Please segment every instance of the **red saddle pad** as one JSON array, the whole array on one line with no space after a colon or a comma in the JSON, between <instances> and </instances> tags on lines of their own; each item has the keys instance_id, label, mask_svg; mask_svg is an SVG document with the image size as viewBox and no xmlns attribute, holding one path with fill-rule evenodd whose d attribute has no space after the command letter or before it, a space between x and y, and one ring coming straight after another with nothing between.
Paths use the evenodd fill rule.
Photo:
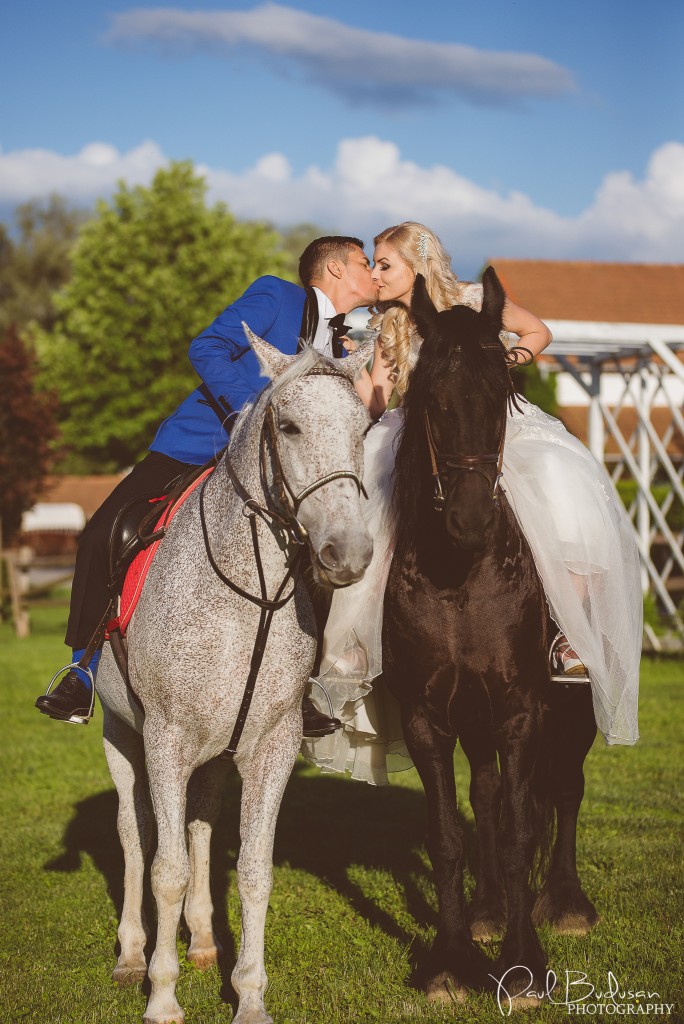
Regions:
<instances>
[{"instance_id":1,"label":"red saddle pad","mask_svg":"<svg viewBox=\"0 0 684 1024\"><path fill-rule=\"evenodd\" d=\"M137 554L127 571L119 601L119 612L118 617L108 624L108 629L118 628L121 635L125 635L126 630L142 592L143 586L155 554L163 538L161 538ZM190 484L187 489L170 509L166 509L155 525L154 530L168 526L184 502L197 486L202 483L215 467L211 467Z\"/></svg>"}]
</instances>

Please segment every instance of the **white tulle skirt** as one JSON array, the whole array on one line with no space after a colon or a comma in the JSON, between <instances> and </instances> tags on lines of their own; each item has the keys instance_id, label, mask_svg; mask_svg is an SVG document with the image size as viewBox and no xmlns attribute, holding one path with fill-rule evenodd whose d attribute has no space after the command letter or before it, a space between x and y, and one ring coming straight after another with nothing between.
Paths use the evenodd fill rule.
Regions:
<instances>
[{"instance_id":1,"label":"white tulle skirt","mask_svg":"<svg viewBox=\"0 0 684 1024\"><path fill-rule=\"evenodd\" d=\"M639 555L632 527L605 469L563 424L531 404L523 404L523 412L509 415L504 453L503 481L507 496L531 547L552 615L579 655L590 675L596 723L608 744L634 744L638 738L638 692L643 623L643 608Z\"/></svg>"},{"instance_id":2,"label":"white tulle skirt","mask_svg":"<svg viewBox=\"0 0 684 1024\"><path fill-rule=\"evenodd\" d=\"M638 551L627 516L604 469L560 421L525 402L522 412L513 411L508 419L503 465L503 486L533 553L553 617L589 670L597 726L609 744L634 744L638 738L637 708L642 629L642 600ZM370 496L363 513L374 540L374 556L361 582L334 594L325 633L319 682L323 684L344 727L329 737L305 740L301 752L325 771L350 773L352 778L385 785L388 773L412 766L402 737L398 703L381 685L372 682L382 672L381 641L384 593L392 555L389 509L396 440L404 417L401 408L390 411L369 431L365 443L364 483ZM328 707L314 686L312 695L323 711Z\"/></svg>"}]
</instances>

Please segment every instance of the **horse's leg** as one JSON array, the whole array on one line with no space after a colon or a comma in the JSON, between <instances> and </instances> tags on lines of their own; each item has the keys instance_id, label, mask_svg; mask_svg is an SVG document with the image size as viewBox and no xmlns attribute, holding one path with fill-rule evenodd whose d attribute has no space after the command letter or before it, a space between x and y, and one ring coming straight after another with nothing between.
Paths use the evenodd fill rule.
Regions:
<instances>
[{"instance_id":1,"label":"horse's leg","mask_svg":"<svg viewBox=\"0 0 684 1024\"><path fill-rule=\"evenodd\" d=\"M217 758L201 766L194 772L188 787L188 810L187 814L189 843L190 877L184 908L184 916L190 932L191 939L186 958L201 970L216 964L221 951L221 947L213 932L212 924L213 910L210 888L210 851L211 835L220 809L223 783L230 765L228 761Z\"/></svg>"},{"instance_id":2,"label":"horse's leg","mask_svg":"<svg viewBox=\"0 0 684 1024\"><path fill-rule=\"evenodd\" d=\"M177 931L190 871L185 835L185 816L188 783L193 766L188 764L187 738L162 720L152 722L148 713L144 730L145 749L149 784L157 820L158 844L151 871L152 886L157 906L158 922L156 947L150 962L148 973L152 988L144 1018L144 1024L184 1024L184 1014L176 998L175 990L179 969L176 941Z\"/></svg>"},{"instance_id":3,"label":"horse's leg","mask_svg":"<svg viewBox=\"0 0 684 1024\"><path fill-rule=\"evenodd\" d=\"M110 772L118 793L119 801L117 825L124 856L124 899L118 934L120 953L112 978L121 986L137 983L147 975L144 948L149 934L143 911L143 885L145 858L150 848L154 832L154 818L148 789L142 736L136 732L104 706L104 748Z\"/></svg>"},{"instance_id":4,"label":"horse's leg","mask_svg":"<svg viewBox=\"0 0 684 1024\"><path fill-rule=\"evenodd\" d=\"M546 979L546 959L532 922L531 914L532 902L530 879L534 856L543 822L533 820L532 805L536 763L542 745L541 708L532 708L513 715L504 723L500 735L500 757L502 781L502 809L499 839L499 853L507 900L507 924L496 972L498 980L512 997L516 1008L537 1006L539 999L520 995L525 990L543 992Z\"/></svg>"},{"instance_id":5,"label":"horse's leg","mask_svg":"<svg viewBox=\"0 0 684 1024\"><path fill-rule=\"evenodd\" d=\"M473 942L466 921L463 879L465 850L464 833L457 809L453 762L455 740L447 738L435 728L422 707L415 707L403 713L404 733L409 751L423 783L428 809L428 851L432 862L438 898L438 928L426 969L426 991L430 1001L461 1001L465 999L467 988L487 988L490 963Z\"/></svg>"},{"instance_id":6,"label":"horse's leg","mask_svg":"<svg viewBox=\"0 0 684 1024\"><path fill-rule=\"evenodd\" d=\"M584 791L583 763L596 735L596 727L589 685L571 684L554 684L551 689L546 726L546 741L550 759L550 787L556 809L557 833L550 866L543 888L534 906L533 917L536 925L546 921L562 934L586 935L598 921L596 909L582 889L576 866L576 844L577 822Z\"/></svg>"},{"instance_id":7,"label":"horse's leg","mask_svg":"<svg viewBox=\"0 0 684 1024\"><path fill-rule=\"evenodd\" d=\"M497 851L497 841L501 804L501 782L495 745L491 734L477 732L460 735L461 745L469 762L471 775L470 792L470 801L475 819L478 847L478 865L475 891L469 909L470 928L473 940L487 942L503 932L506 918L504 889Z\"/></svg>"},{"instance_id":8,"label":"horse's leg","mask_svg":"<svg viewBox=\"0 0 684 1024\"><path fill-rule=\"evenodd\" d=\"M301 742L301 715L298 707L279 723L269 734L258 740L245 759L235 758L243 781L240 828L241 844L237 870L242 916L242 935L239 954L232 976L232 984L239 998L239 1008L232 1024L272 1024L272 1019L265 1010L263 998L267 983L264 965L264 936L266 912L272 885L272 857L275 826L284 790L291 773Z\"/></svg>"}]
</instances>

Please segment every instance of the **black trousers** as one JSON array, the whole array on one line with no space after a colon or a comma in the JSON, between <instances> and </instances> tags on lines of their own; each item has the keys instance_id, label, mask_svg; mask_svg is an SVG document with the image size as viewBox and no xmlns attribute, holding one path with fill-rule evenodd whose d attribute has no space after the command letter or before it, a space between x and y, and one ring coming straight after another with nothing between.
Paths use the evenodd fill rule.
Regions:
<instances>
[{"instance_id":1,"label":"black trousers","mask_svg":"<svg viewBox=\"0 0 684 1024\"><path fill-rule=\"evenodd\" d=\"M135 499L158 497L166 492L170 483L192 466L157 452L150 452L117 486L89 521L79 539L71 597L70 609L65 642L75 650L86 647L106 610L109 600L109 540L114 521L123 507Z\"/></svg>"}]
</instances>

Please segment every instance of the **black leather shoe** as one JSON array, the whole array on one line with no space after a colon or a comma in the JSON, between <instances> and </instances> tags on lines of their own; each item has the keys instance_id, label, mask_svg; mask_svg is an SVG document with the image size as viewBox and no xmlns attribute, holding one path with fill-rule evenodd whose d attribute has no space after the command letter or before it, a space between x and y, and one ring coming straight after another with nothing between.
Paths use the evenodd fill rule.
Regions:
<instances>
[{"instance_id":1,"label":"black leather shoe","mask_svg":"<svg viewBox=\"0 0 684 1024\"><path fill-rule=\"evenodd\" d=\"M331 734L342 727L342 723L339 719L330 717L320 712L313 701L310 696L305 696L302 701L303 725L303 735L306 737L320 737Z\"/></svg>"},{"instance_id":2,"label":"black leather shoe","mask_svg":"<svg viewBox=\"0 0 684 1024\"><path fill-rule=\"evenodd\" d=\"M39 696L34 704L41 712L56 720L64 721L86 725L92 716L91 711L92 695L90 689L75 671L71 670L63 678L50 694Z\"/></svg>"}]
</instances>

